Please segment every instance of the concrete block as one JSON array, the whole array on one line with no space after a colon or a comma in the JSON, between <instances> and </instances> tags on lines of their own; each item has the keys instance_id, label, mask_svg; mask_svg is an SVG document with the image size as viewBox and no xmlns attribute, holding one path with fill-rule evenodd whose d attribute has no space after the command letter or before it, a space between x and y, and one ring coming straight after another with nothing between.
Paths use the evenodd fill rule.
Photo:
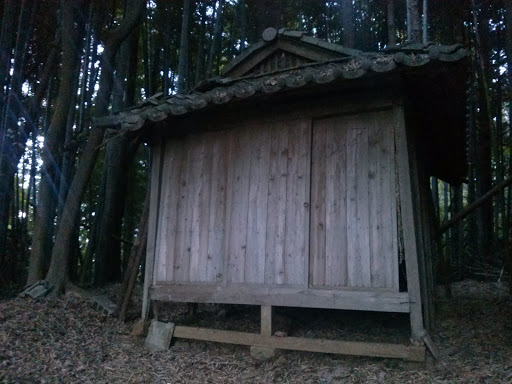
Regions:
<instances>
[{"instance_id":1,"label":"concrete block","mask_svg":"<svg viewBox=\"0 0 512 384\"><path fill-rule=\"evenodd\" d=\"M34 299L45 296L46 295L52 290L52 286L46 281L42 280L35 283L29 287L24 290L19 296L23 297L29 296Z\"/></svg>"},{"instance_id":2,"label":"concrete block","mask_svg":"<svg viewBox=\"0 0 512 384\"><path fill-rule=\"evenodd\" d=\"M95 296L91 299L95 304L97 309L103 312L105 315L112 316L116 310L116 304L106 296L104 295L98 295L100 296Z\"/></svg>"},{"instance_id":3,"label":"concrete block","mask_svg":"<svg viewBox=\"0 0 512 384\"><path fill-rule=\"evenodd\" d=\"M275 357L276 355L276 349L267 347L251 346L250 349L250 355L255 359L260 361L264 361L269 360Z\"/></svg>"},{"instance_id":4,"label":"concrete block","mask_svg":"<svg viewBox=\"0 0 512 384\"><path fill-rule=\"evenodd\" d=\"M146 347L153 348L151 349L165 350L169 349L175 327L175 323L165 323L154 320L151 323L145 343Z\"/></svg>"}]
</instances>

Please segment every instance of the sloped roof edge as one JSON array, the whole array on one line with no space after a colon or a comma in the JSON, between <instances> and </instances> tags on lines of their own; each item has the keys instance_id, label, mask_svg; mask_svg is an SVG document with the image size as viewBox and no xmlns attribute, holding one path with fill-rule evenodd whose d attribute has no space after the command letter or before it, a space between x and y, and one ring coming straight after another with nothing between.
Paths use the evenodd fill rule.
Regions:
<instances>
[{"instance_id":1,"label":"sloped roof edge","mask_svg":"<svg viewBox=\"0 0 512 384\"><path fill-rule=\"evenodd\" d=\"M362 51L345 47L341 45L330 43L318 38L308 35L302 31L293 31L282 28L277 31L276 38L283 37L291 39L322 48L330 51L348 56L356 56L362 53ZM231 71L251 55L269 45L275 40L273 39L268 41L262 40L250 46L242 52L242 53L232 60L222 69L221 74L223 76Z\"/></svg>"},{"instance_id":2,"label":"sloped roof edge","mask_svg":"<svg viewBox=\"0 0 512 384\"><path fill-rule=\"evenodd\" d=\"M143 127L146 122L154 122L163 120L170 116L182 115L203 109L209 106L226 104L238 100L248 99L258 94L269 94L288 89L298 88L311 84L323 84L332 82L336 80L348 80L360 78L370 73L388 73L404 67L420 67L434 61L445 62L452 62L460 60L467 56L468 52L461 45L445 46L431 44L420 47L406 47L402 49L396 47L388 53L361 53L358 57L336 60L326 63L315 63L305 66L258 76L254 76L238 79L218 79L215 86L202 92L193 92L187 95L176 95L163 97L160 93L145 100L136 107L121 112L116 115L96 119L93 123L97 126L119 126L126 131L135 131Z\"/></svg>"}]
</instances>

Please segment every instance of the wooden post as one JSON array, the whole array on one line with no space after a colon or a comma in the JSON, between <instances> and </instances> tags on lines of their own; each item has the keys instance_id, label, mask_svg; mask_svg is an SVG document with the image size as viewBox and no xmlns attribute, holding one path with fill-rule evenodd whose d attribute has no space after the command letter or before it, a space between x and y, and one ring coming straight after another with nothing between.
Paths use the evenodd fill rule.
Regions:
<instances>
[{"instance_id":1,"label":"wooden post","mask_svg":"<svg viewBox=\"0 0 512 384\"><path fill-rule=\"evenodd\" d=\"M415 228L409 160L406 131L403 106L401 103L396 103L393 108L395 129L395 141L398 176L398 190L400 198L401 218L403 233L404 250L406 265L406 271L408 291L410 300L410 317L412 337L413 342L420 341L424 331L420 285L420 279L418 267L418 255Z\"/></svg>"},{"instance_id":2,"label":"wooden post","mask_svg":"<svg viewBox=\"0 0 512 384\"><path fill-rule=\"evenodd\" d=\"M272 336L273 334L273 307L269 305L262 305L261 308L261 334L264 336Z\"/></svg>"},{"instance_id":3,"label":"wooden post","mask_svg":"<svg viewBox=\"0 0 512 384\"><path fill-rule=\"evenodd\" d=\"M147 320L149 309L149 287L152 285L154 273L153 275L156 244L156 239L160 200L161 179L162 175L163 161L165 153L165 145L160 138L153 148L151 178L151 187L150 207L148 221L148 235L146 251L146 259L144 285L143 294L142 313L141 317L143 321Z\"/></svg>"}]
</instances>

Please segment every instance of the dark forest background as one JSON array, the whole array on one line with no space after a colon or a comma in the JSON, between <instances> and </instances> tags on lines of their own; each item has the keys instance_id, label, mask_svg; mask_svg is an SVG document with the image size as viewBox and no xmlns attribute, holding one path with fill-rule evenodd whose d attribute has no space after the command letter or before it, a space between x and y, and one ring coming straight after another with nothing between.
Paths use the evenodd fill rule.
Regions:
<instances>
[{"instance_id":1,"label":"dark forest background","mask_svg":"<svg viewBox=\"0 0 512 384\"><path fill-rule=\"evenodd\" d=\"M94 126L93 119L124 109L156 93L171 94L188 92L203 79L219 75L222 67L260 37L263 30L270 26L304 31L331 42L367 51L377 51L396 44L421 43L462 44L470 50L470 74L467 86L467 183L457 186L432 178L431 185L439 226L497 185L503 185L511 176L511 132L512 2L505 0L294 0L147 0L62 0L0 0L0 289L13 291L42 279L50 281L60 293L67 282L84 287L122 281L143 269L145 206L151 155L149 147L137 138ZM435 245L437 280L443 284L468 278L505 280L512 274L512 195L510 187L501 189L491 198L446 230Z\"/></svg>"}]
</instances>

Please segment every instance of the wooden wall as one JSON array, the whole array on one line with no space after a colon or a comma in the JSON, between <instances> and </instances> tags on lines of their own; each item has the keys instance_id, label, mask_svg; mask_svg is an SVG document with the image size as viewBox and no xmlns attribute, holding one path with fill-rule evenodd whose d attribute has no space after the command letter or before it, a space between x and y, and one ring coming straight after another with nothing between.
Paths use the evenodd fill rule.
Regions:
<instances>
[{"instance_id":1,"label":"wooden wall","mask_svg":"<svg viewBox=\"0 0 512 384\"><path fill-rule=\"evenodd\" d=\"M251 284L332 289L368 288L398 292L398 259L393 114L390 110L353 115L341 115L320 119L305 118L261 123L256 122L234 129L190 135L183 139L167 139L163 160L161 197L155 255L154 281L187 284Z\"/></svg>"},{"instance_id":2,"label":"wooden wall","mask_svg":"<svg viewBox=\"0 0 512 384\"><path fill-rule=\"evenodd\" d=\"M255 124L238 129L189 136L183 140L171 140L167 143L163 169L162 198L156 254L155 281L248 283L302 285L306 282L305 267L308 250L308 210L306 204L309 200L309 176L311 127L307 119L274 124Z\"/></svg>"},{"instance_id":3,"label":"wooden wall","mask_svg":"<svg viewBox=\"0 0 512 384\"><path fill-rule=\"evenodd\" d=\"M323 286L368 287L398 289L397 215L396 211L393 124L393 114L389 111L355 115L337 116L314 121L311 196L313 207L311 221L311 284L316 287Z\"/></svg>"}]
</instances>

